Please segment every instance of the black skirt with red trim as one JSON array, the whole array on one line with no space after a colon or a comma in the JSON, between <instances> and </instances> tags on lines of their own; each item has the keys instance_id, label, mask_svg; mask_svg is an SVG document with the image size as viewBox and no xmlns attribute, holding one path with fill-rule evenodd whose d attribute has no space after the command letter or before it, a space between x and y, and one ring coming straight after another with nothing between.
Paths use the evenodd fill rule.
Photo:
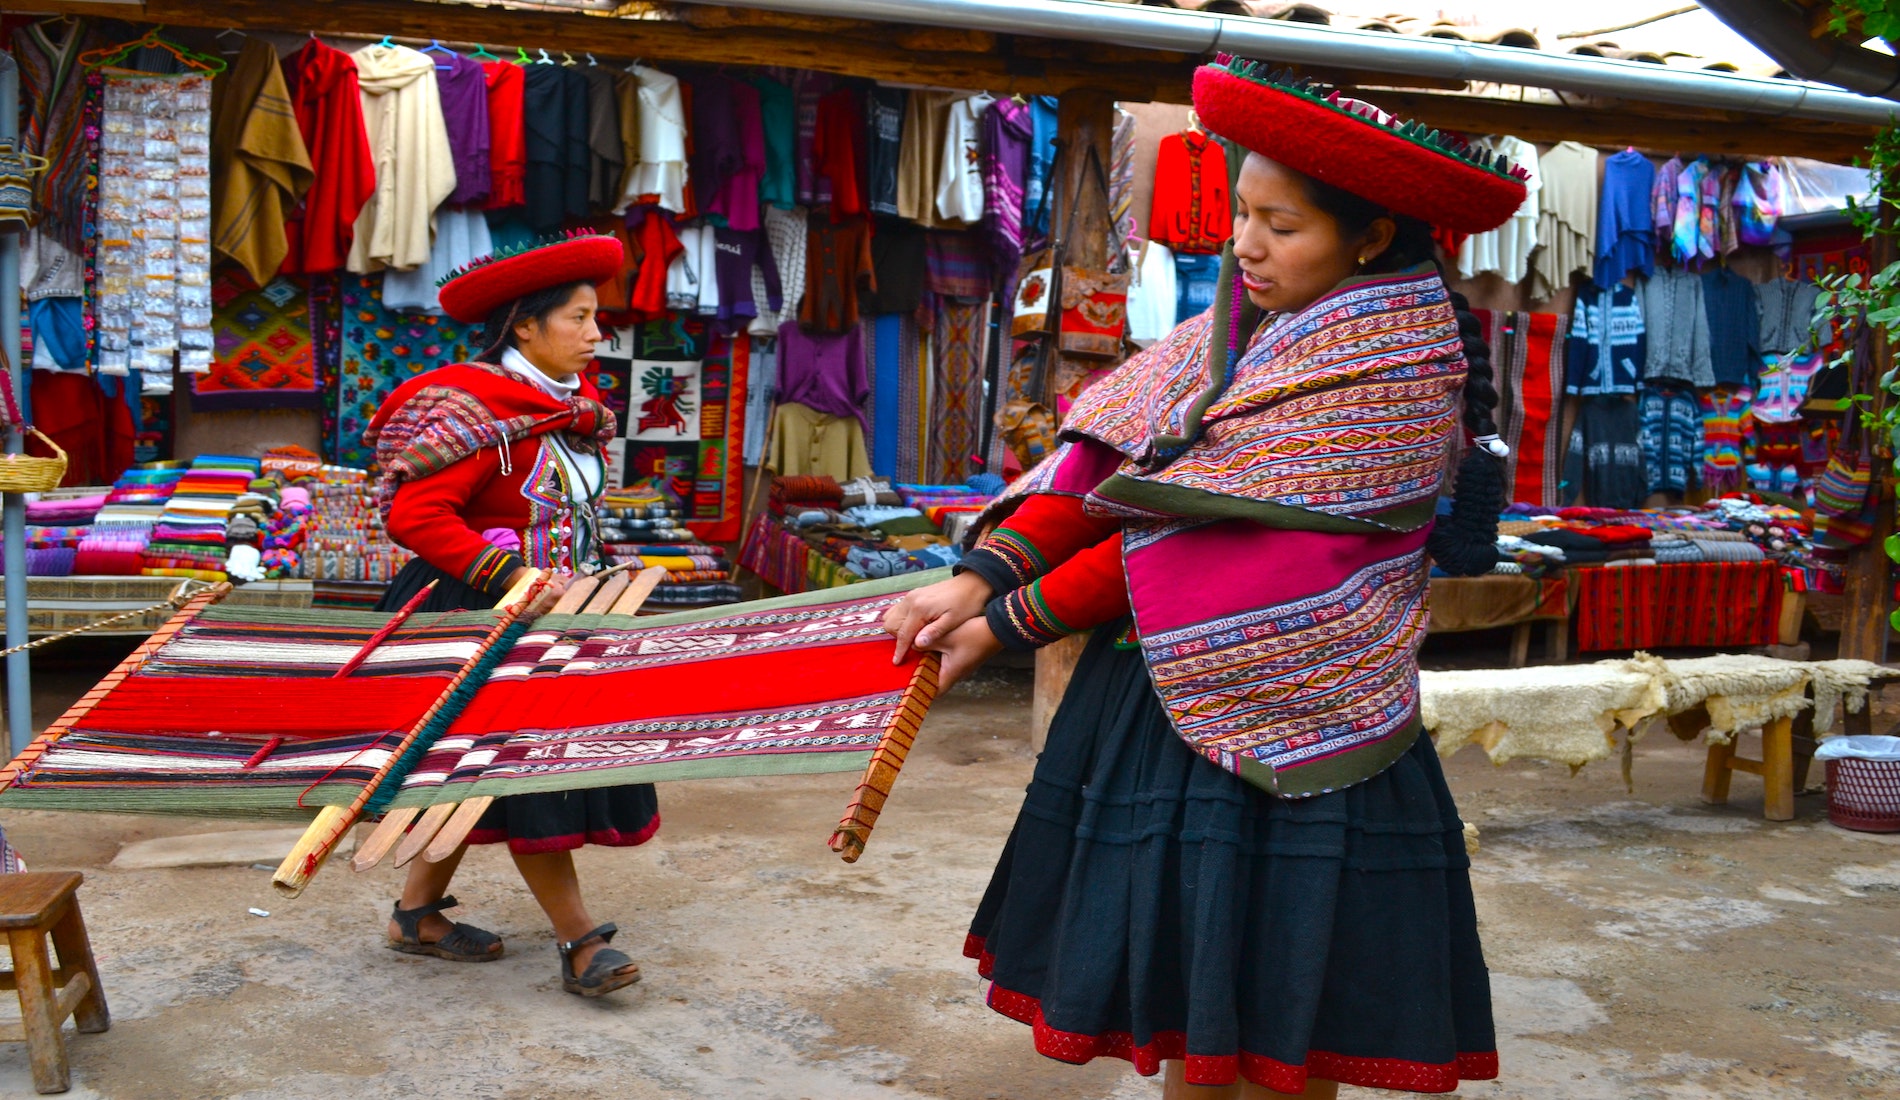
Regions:
<instances>
[{"instance_id":1,"label":"black skirt with red trim","mask_svg":"<svg viewBox=\"0 0 1900 1100\"><path fill-rule=\"evenodd\" d=\"M628 846L642 844L658 832L660 821L656 790L650 783L581 790L539 793L497 798L467 836L470 844L507 843L513 853L530 854L569 850L587 845ZM388 612L399 609L431 579L438 584L417 610L432 612L493 607L495 600L451 575L417 558L408 563L387 588L375 609Z\"/></svg>"},{"instance_id":2,"label":"black skirt with red trim","mask_svg":"<svg viewBox=\"0 0 1900 1100\"><path fill-rule=\"evenodd\" d=\"M1141 1074L1155 1074L1164 1059L1183 1059L1189 1084L1221 1085L1242 1078L1281 1092L1299 1093L1311 1077L1361 1086L1443 1093L1498 1074L1487 973L1477 932L1462 826L1433 747L1426 736L1385 772L1351 788L1311 798L1283 800L1253 787L1199 756L1172 731L1139 652L1115 648L1118 629L1097 630L1057 714L1013 832L974 920L966 950L990 981L989 1006L1034 1028L1035 1048L1048 1057L1080 1064L1102 1055L1127 1059Z\"/></svg>"}]
</instances>

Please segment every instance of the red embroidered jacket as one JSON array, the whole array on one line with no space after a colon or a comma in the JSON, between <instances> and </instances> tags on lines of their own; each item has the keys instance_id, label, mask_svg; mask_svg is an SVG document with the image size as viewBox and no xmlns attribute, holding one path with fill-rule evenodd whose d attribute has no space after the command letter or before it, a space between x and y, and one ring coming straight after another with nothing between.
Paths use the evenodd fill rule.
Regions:
<instances>
[{"instance_id":1,"label":"red embroidered jacket","mask_svg":"<svg viewBox=\"0 0 1900 1100\"><path fill-rule=\"evenodd\" d=\"M962 560L958 570L976 573L990 584L995 594L985 614L992 630L1007 648L1032 649L1129 615L1130 605L1122 558L1122 532L1120 520L1087 515L1078 497L1037 494L1027 500Z\"/></svg>"},{"instance_id":2,"label":"red embroidered jacket","mask_svg":"<svg viewBox=\"0 0 1900 1100\"><path fill-rule=\"evenodd\" d=\"M1203 133L1190 132L1163 137L1159 146L1153 200L1149 221L1149 237L1181 253L1218 254L1233 232L1234 213L1229 188L1228 165L1223 147Z\"/></svg>"}]
</instances>

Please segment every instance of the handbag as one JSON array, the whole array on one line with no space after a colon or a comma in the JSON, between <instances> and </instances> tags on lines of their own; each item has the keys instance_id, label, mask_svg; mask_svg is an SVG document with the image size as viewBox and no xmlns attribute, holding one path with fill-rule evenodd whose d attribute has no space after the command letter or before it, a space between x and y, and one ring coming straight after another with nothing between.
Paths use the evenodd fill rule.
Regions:
<instances>
[{"instance_id":1,"label":"handbag","mask_svg":"<svg viewBox=\"0 0 1900 1100\"><path fill-rule=\"evenodd\" d=\"M31 176L44 172L50 163L46 158L27 153L13 140L0 141L0 232L24 232L37 222Z\"/></svg>"},{"instance_id":2,"label":"handbag","mask_svg":"<svg viewBox=\"0 0 1900 1100\"><path fill-rule=\"evenodd\" d=\"M1018 337L1047 335L1053 332L1055 315L1050 308L1054 295L1055 266L1051 249L1046 248L1026 256L1019 268L1011 324L1011 335Z\"/></svg>"},{"instance_id":3,"label":"handbag","mask_svg":"<svg viewBox=\"0 0 1900 1100\"><path fill-rule=\"evenodd\" d=\"M1099 360L1119 360L1127 325L1127 298L1132 279L1124 249L1116 248L1111 263L1119 263L1122 270L1100 269L1064 264L1060 283L1061 311L1058 335L1060 350L1067 356ZM1075 196L1069 207L1065 241L1073 236L1073 220L1080 205L1084 187L1092 178L1100 189L1106 204L1110 194L1107 177L1096 148L1091 142L1087 152L1088 170L1078 182Z\"/></svg>"},{"instance_id":4,"label":"handbag","mask_svg":"<svg viewBox=\"0 0 1900 1100\"><path fill-rule=\"evenodd\" d=\"M1872 457L1858 408L1850 408L1846 414L1848 421L1824 471L1816 478L1813 489L1815 512L1839 520L1851 520L1862 511L1871 485Z\"/></svg>"},{"instance_id":5,"label":"handbag","mask_svg":"<svg viewBox=\"0 0 1900 1100\"><path fill-rule=\"evenodd\" d=\"M1006 445L1025 469L1031 468L1056 447L1057 417L1043 400L1050 341L1043 340L1012 364L1007 392L1009 396L996 413L995 424Z\"/></svg>"}]
</instances>

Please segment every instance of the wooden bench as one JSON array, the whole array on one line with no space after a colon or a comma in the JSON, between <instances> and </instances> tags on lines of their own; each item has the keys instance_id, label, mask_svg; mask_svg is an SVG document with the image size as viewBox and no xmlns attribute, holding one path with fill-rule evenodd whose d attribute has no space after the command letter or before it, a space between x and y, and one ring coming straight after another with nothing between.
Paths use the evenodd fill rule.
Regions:
<instances>
[{"instance_id":1,"label":"wooden bench","mask_svg":"<svg viewBox=\"0 0 1900 1100\"><path fill-rule=\"evenodd\" d=\"M0 874L0 929L5 931L11 954L12 970L0 972L0 989L16 990L22 1017L19 1025L0 1025L0 1041L26 1042L35 1086L39 1093L66 1092L70 1086L70 1073L61 1026L70 1015L80 1032L95 1033L109 1029L109 1013L76 895L84 876L77 872ZM46 944L50 934L59 965L55 969Z\"/></svg>"}]
</instances>

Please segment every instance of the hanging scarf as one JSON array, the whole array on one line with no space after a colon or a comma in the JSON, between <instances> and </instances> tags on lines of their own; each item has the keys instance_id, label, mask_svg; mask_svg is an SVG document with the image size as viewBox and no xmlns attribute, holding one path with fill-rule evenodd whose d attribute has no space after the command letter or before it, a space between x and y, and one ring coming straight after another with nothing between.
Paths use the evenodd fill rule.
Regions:
<instances>
[{"instance_id":1,"label":"hanging scarf","mask_svg":"<svg viewBox=\"0 0 1900 1100\"><path fill-rule=\"evenodd\" d=\"M617 424L613 413L598 401L590 386L561 401L491 363L468 363L439 368L401 385L383 402L364 434L364 445L373 449L380 472L376 495L385 523L400 485L425 477L490 447L507 447L526 438L554 432L564 433L564 442L580 454L597 455L615 435Z\"/></svg>"},{"instance_id":2,"label":"hanging scarf","mask_svg":"<svg viewBox=\"0 0 1900 1100\"><path fill-rule=\"evenodd\" d=\"M1157 691L1178 733L1207 759L1274 793L1297 798L1347 786L1377 774L1408 749L1419 732L1417 650L1425 634L1426 544L1466 370L1455 316L1444 283L1430 267L1349 279L1301 312L1262 319L1247 300L1228 250L1213 311L1185 324L1084 393L1064 427L1065 444L1025 479L1019 494L1040 491L1082 496L1092 511L1124 517L1124 563L1138 634Z\"/></svg>"}]
</instances>

